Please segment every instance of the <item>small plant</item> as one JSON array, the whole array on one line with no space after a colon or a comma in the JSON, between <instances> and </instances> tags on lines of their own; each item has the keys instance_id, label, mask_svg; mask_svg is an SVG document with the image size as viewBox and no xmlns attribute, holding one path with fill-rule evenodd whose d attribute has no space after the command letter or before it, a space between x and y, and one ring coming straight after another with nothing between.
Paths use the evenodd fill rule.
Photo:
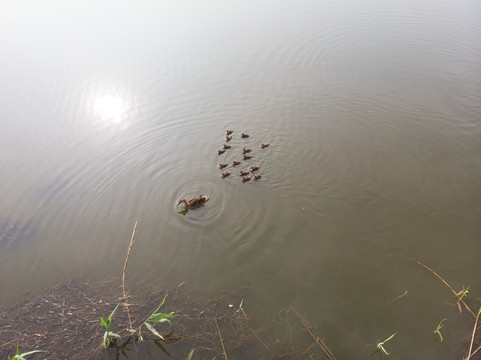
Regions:
<instances>
[{"instance_id":1,"label":"small plant","mask_svg":"<svg viewBox=\"0 0 481 360\"><path fill-rule=\"evenodd\" d=\"M442 319L438 325L437 324L437 328L434 332L433 330L433 337L436 338L436 333L439 337L440 342L444 341L443 340L443 337L440 331L441 328L444 327L444 321L448 320L446 319Z\"/></svg>"},{"instance_id":2,"label":"small plant","mask_svg":"<svg viewBox=\"0 0 481 360\"><path fill-rule=\"evenodd\" d=\"M457 300L458 304L463 298L468 296L469 292L470 285L465 289L463 285L463 289L457 293L456 294L457 298L458 296L458 302Z\"/></svg>"},{"instance_id":3,"label":"small plant","mask_svg":"<svg viewBox=\"0 0 481 360\"><path fill-rule=\"evenodd\" d=\"M163 340L165 339L155 328L151 323L155 323L168 322L172 326L170 319L178 315L172 312L168 314L159 312L158 311L163 305L168 294L166 294L160 304L154 311L147 320L143 323L136 329L128 329L133 334L137 333L138 338L142 341L143 340L142 333L142 326L146 326L153 334Z\"/></svg>"},{"instance_id":4,"label":"small plant","mask_svg":"<svg viewBox=\"0 0 481 360\"><path fill-rule=\"evenodd\" d=\"M192 349L190 353L188 355L186 359L187 360L191 360L195 349Z\"/></svg>"},{"instance_id":5,"label":"small plant","mask_svg":"<svg viewBox=\"0 0 481 360\"><path fill-rule=\"evenodd\" d=\"M396 332L382 342L377 341L376 349L371 355L371 356L379 352L382 360L384 354L387 358L391 354L387 352L384 347L385 343L386 343L393 339L394 337L398 332Z\"/></svg>"},{"instance_id":6,"label":"small plant","mask_svg":"<svg viewBox=\"0 0 481 360\"><path fill-rule=\"evenodd\" d=\"M235 311L238 312L236 313L242 312L245 317L247 318L247 315L244 310L242 306L243 304L243 299L242 299L239 305L239 309Z\"/></svg>"},{"instance_id":7,"label":"small plant","mask_svg":"<svg viewBox=\"0 0 481 360\"><path fill-rule=\"evenodd\" d=\"M118 304L115 308L106 320L105 320L101 317L100 317L102 325L104 326L106 330L103 337L103 346L105 350L108 348L111 342L111 338L122 338L119 334L111 332L110 329L112 318L115 312L120 304Z\"/></svg>"},{"instance_id":8,"label":"small plant","mask_svg":"<svg viewBox=\"0 0 481 360\"><path fill-rule=\"evenodd\" d=\"M26 360L26 358L25 357L31 354L36 353L43 352L47 352L43 350L35 350L28 352L20 354L18 343L15 356L12 358L8 357L9 360Z\"/></svg>"}]
</instances>

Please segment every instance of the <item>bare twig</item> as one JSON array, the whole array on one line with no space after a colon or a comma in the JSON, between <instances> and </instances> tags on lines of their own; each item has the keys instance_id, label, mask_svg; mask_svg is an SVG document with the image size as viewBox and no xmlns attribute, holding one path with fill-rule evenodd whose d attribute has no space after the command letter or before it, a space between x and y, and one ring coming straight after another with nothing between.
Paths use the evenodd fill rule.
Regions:
<instances>
[{"instance_id":1,"label":"bare twig","mask_svg":"<svg viewBox=\"0 0 481 360\"><path fill-rule=\"evenodd\" d=\"M219 328L216 320L214 320L215 324L216 325L219 336L221 343L224 354L225 360L228 360L223 341L220 331L220 329Z\"/></svg>"},{"instance_id":2,"label":"bare twig","mask_svg":"<svg viewBox=\"0 0 481 360\"><path fill-rule=\"evenodd\" d=\"M468 356L466 359L466 360L470 360L471 356L471 353L473 345L475 335L478 321L480 313L481 313L481 307L478 311L475 322L472 334L472 336L469 351Z\"/></svg>"},{"instance_id":3,"label":"bare twig","mask_svg":"<svg viewBox=\"0 0 481 360\"><path fill-rule=\"evenodd\" d=\"M123 295L124 305L127 311L129 322L130 329L132 329L132 322L128 304L126 300L125 283L125 277L127 265L132 245L133 245L134 238L137 225L137 221L136 220L134 227L130 242L130 243L125 261L123 269L122 281L122 285Z\"/></svg>"},{"instance_id":4,"label":"bare twig","mask_svg":"<svg viewBox=\"0 0 481 360\"><path fill-rule=\"evenodd\" d=\"M295 308L291 306L290 308L298 319L318 345L324 352L328 357L331 360L336 360L335 356L333 354L321 338L312 330L312 326L309 323Z\"/></svg>"},{"instance_id":5,"label":"bare twig","mask_svg":"<svg viewBox=\"0 0 481 360\"><path fill-rule=\"evenodd\" d=\"M413 260L413 261L424 268L429 271L444 283L453 293L465 307L468 311L470 313L474 316L473 317L477 318L477 317L474 313L467 305L462 299L462 296L460 297L459 293L454 290L444 279L430 268L422 263L414 259Z\"/></svg>"}]
</instances>

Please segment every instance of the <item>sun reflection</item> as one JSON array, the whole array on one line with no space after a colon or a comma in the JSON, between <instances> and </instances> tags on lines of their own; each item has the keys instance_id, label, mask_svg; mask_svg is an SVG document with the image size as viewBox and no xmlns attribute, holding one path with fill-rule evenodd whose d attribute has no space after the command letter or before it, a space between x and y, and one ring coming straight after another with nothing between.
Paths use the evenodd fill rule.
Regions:
<instances>
[{"instance_id":1,"label":"sun reflection","mask_svg":"<svg viewBox=\"0 0 481 360\"><path fill-rule=\"evenodd\" d=\"M120 96L113 94L102 94L95 97L93 101L92 108L93 113L96 118L101 121L107 123L118 124L122 122L124 118L127 109L127 105L125 101Z\"/></svg>"}]
</instances>

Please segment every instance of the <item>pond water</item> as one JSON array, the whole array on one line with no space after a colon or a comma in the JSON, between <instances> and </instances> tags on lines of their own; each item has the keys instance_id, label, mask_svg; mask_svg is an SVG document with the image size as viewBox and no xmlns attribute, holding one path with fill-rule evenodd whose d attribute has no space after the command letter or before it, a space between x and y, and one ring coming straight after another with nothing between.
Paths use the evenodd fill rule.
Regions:
<instances>
[{"instance_id":1,"label":"pond water","mask_svg":"<svg viewBox=\"0 0 481 360\"><path fill-rule=\"evenodd\" d=\"M451 344L455 343L460 320L452 293L428 272L411 261L413 257L433 268L458 290L471 285L470 292L481 298L481 117L481 2L473 0L447 1L244 1L144 1L115 1L18 1L0 5L0 119L1 181L0 230L0 305L12 304L25 296L74 279L96 281L120 277L135 220L138 224L128 270L129 284L177 284L184 281L200 297L248 287L243 307L259 325L291 305L305 315L338 358L369 358L376 341L400 331L387 347L394 358L452 359L452 347L429 337L441 319L448 318L444 334ZM176 201L203 193L211 197L204 208L181 215ZM252 147L253 158L230 170L233 174L223 180L218 164L242 158L242 147ZM238 172L254 165L261 166L262 179L243 183ZM232 148L218 156L227 129L233 129ZM407 291L406 297L390 302Z\"/></svg>"}]
</instances>

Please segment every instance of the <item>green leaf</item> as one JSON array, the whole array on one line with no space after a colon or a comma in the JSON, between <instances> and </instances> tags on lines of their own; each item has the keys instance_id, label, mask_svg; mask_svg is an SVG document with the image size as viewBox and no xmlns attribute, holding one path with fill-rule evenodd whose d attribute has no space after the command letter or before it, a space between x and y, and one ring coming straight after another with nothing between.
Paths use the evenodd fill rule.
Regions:
<instances>
[{"instance_id":1,"label":"green leaf","mask_svg":"<svg viewBox=\"0 0 481 360\"><path fill-rule=\"evenodd\" d=\"M192 349L188 356L187 356L186 360L191 360L192 357L195 349Z\"/></svg>"},{"instance_id":2,"label":"green leaf","mask_svg":"<svg viewBox=\"0 0 481 360\"><path fill-rule=\"evenodd\" d=\"M115 312L120 304L121 303L119 303L112 312L109 316L109 325L110 323L112 318Z\"/></svg>"},{"instance_id":3,"label":"green leaf","mask_svg":"<svg viewBox=\"0 0 481 360\"><path fill-rule=\"evenodd\" d=\"M108 332L108 326L104 319L100 316L101 321L102 325L107 329Z\"/></svg>"},{"instance_id":4,"label":"green leaf","mask_svg":"<svg viewBox=\"0 0 481 360\"><path fill-rule=\"evenodd\" d=\"M103 339L103 343L104 349L107 349L108 347L108 334L107 330L104 334Z\"/></svg>"},{"instance_id":5,"label":"green leaf","mask_svg":"<svg viewBox=\"0 0 481 360\"><path fill-rule=\"evenodd\" d=\"M158 307L154 310L153 314L154 314L161 308L164 303L166 298L168 295L168 293L166 293L163 299Z\"/></svg>"},{"instance_id":6,"label":"green leaf","mask_svg":"<svg viewBox=\"0 0 481 360\"><path fill-rule=\"evenodd\" d=\"M162 339L163 340L165 340L163 336L161 336L153 326L147 322L145 322L146 327L155 335Z\"/></svg>"},{"instance_id":7,"label":"green leaf","mask_svg":"<svg viewBox=\"0 0 481 360\"><path fill-rule=\"evenodd\" d=\"M397 332L393 334L381 343L382 344L383 344L391 340L393 340L391 339L395 337L394 336L399 332Z\"/></svg>"},{"instance_id":8,"label":"green leaf","mask_svg":"<svg viewBox=\"0 0 481 360\"><path fill-rule=\"evenodd\" d=\"M112 336L118 338L122 339L121 338L121 336L119 334L111 332L110 333L109 331L108 336Z\"/></svg>"},{"instance_id":9,"label":"green leaf","mask_svg":"<svg viewBox=\"0 0 481 360\"><path fill-rule=\"evenodd\" d=\"M168 321L170 324L170 320L166 320L169 318L173 318L178 316L172 313L168 314L162 313L155 313L151 315L148 321L155 322L161 322Z\"/></svg>"}]
</instances>

